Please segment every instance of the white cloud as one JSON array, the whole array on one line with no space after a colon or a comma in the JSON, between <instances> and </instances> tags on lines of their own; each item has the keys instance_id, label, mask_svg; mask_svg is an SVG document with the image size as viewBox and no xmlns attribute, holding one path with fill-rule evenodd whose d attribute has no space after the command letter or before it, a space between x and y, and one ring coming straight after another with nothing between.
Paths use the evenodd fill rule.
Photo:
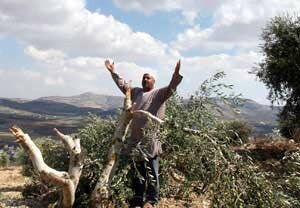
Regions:
<instances>
[{"instance_id":1,"label":"white cloud","mask_svg":"<svg viewBox=\"0 0 300 208\"><path fill-rule=\"evenodd\" d=\"M217 72L224 71L227 77L223 80L228 84L233 84L235 93L242 93L245 98L249 98L255 100L259 97L261 102L264 101L263 103L269 103L266 99L267 91L262 83L255 81L255 75L247 73L251 71L255 63L261 58L259 53L253 52L249 52L236 55L220 54L216 55L191 57L183 59L182 64L182 73L184 77L182 85L179 87L179 91L184 95L190 94L197 90L201 83L201 82L210 77Z\"/></svg>"},{"instance_id":2,"label":"white cloud","mask_svg":"<svg viewBox=\"0 0 300 208\"><path fill-rule=\"evenodd\" d=\"M2 75L0 78L1 87L6 86L0 96L8 97L37 98L37 97L53 95L73 95L82 93L88 91L101 94L122 95L115 85L109 73L105 67L103 58L83 57L77 57L73 58L65 57L61 60L50 63L46 59L38 63L43 70L35 71L29 70L5 69L1 69ZM219 71L224 71L227 75L226 81L236 86L235 90L237 93L242 92L246 98L255 99L259 97L262 98L266 97L267 93L261 83L256 82L253 75L247 74L252 68L254 64L261 56L255 52L250 52L234 56L225 54L221 54L204 57L187 57L182 59L182 63L181 72L184 77L183 81L178 88L179 93L185 96L195 91L199 86L202 81L210 77L215 73ZM133 63L127 62L115 62L115 66L116 70L124 79L133 81L133 86L141 86L141 78L144 73L149 72L155 74L157 78L157 87L162 87L168 84L173 72L176 63L170 59L165 64L157 68L153 68L143 67Z\"/></svg>"},{"instance_id":3,"label":"white cloud","mask_svg":"<svg viewBox=\"0 0 300 208\"><path fill-rule=\"evenodd\" d=\"M136 0L127 0L126 2L121 0L113 0L114 3L119 7L126 10L133 10L140 11L146 14L149 14L155 11L160 10L167 11L171 11L177 9L181 8L180 7L179 1L175 0L162 0L158 2L159 1L143 0L142 1Z\"/></svg>"},{"instance_id":4,"label":"white cloud","mask_svg":"<svg viewBox=\"0 0 300 208\"><path fill-rule=\"evenodd\" d=\"M118 0L112 0L119 7L126 10L133 10L141 12L145 14L150 14L156 11L180 11L183 18L182 22L192 25L192 27L187 29L177 36L177 40L172 42L172 47L182 51L199 49L203 50L207 50L213 53L217 53L233 50L240 50L245 51L257 48L261 31L267 20L276 15L283 14L286 12L293 13L299 13L300 9L300 2L296 0L288 0L284 1L278 0L267 0L263 1L259 0L216 0L212 1L208 0L165 0L157 1L145 0L141 1L137 0L130 0L126 1ZM196 23L196 18L203 16L212 16L212 24L206 28L202 28L202 26Z\"/></svg>"},{"instance_id":5,"label":"white cloud","mask_svg":"<svg viewBox=\"0 0 300 208\"><path fill-rule=\"evenodd\" d=\"M143 73L148 72L156 74L158 87L167 85L173 72L177 57L181 57L180 52L200 51L207 55L182 58L182 72L185 78L178 90L183 95L193 92L203 80L220 70L224 70L227 75L227 81L234 84L237 92L242 92L246 98L258 99L267 95L266 91L262 84L255 81L255 77L247 73L261 57L257 52L258 38L261 28L270 17L291 8L300 9L300 2L289 0L285 1L273 0L260 1L256 0L244 1L240 0L228 1L180 0L144 1L131 0L127 1L113 0L116 5L127 10L135 10L150 14L156 11L180 11L184 17L185 22L194 25L178 35L176 40L168 44L158 40L146 33L133 31L130 26L119 21L112 16L106 16L102 14L100 9L93 13L86 9L84 0L51 0L43 1L33 0L29 3L25 0L1 0L0 5L0 35L4 35L18 39L26 46L24 52L33 59L38 61L36 65L40 68L39 72L27 69L4 69L0 70L1 95L8 97L37 97L51 95L70 95L90 91L97 93L121 95L103 64L105 57L110 57L115 59L117 69L124 78L134 81L133 85L140 86L140 80ZM212 24L205 27L194 24L201 15L212 16Z\"/></svg>"},{"instance_id":6,"label":"white cloud","mask_svg":"<svg viewBox=\"0 0 300 208\"><path fill-rule=\"evenodd\" d=\"M1 97L37 98L38 97L54 95L74 95L89 91L94 93L114 95L123 95L116 86L104 65L104 58L90 57L75 57L61 56L60 52L51 50L40 50L33 48L29 49L31 57L36 58L39 62L37 63L40 70L20 69L4 68L0 70L0 85L2 90L1 93ZM144 73L149 72L153 74L157 73L153 69L146 67L142 67L136 64L128 62L117 62L115 65L116 69L124 79L133 81L133 86L141 86L141 78ZM59 55L60 58L53 58L53 55Z\"/></svg>"},{"instance_id":7,"label":"white cloud","mask_svg":"<svg viewBox=\"0 0 300 208\"><path fill-rule=\"evenodd\" d=\"M183 11L182 14L184 18L184 22L182 22L190 25L193 25L198 15L199 14L195 11Z\"/></svg>"},{"instance_id":8,"label":"white cloud","mask_svg":"<svg viewBox=\"0 0 300 208\"><path fill-rule=\"evenodd\" d=\"M195 25L192 27L187 29L177 36L177 40L172 42L172 46L180 51L197 50L203 50L212 53L219 53L233 50L238 51L242 51L257 50L260 40L260 36L262 29L268 20L276 15L281 15L287 12L292 14L300 11L300 2L295 0L279 1L281 0L265 0L267 1L251 0L246 1L240 0L235 0L231 1L224 1L217 6L213 14L213 24L207 28L203 28L199 25Z\"/></svg>"},{"instance_id":9,"label":"white cloud","mask_svg":"<svg viewBox=\"0 0 300 208\"><path fill-rule=\"evenodd\" d=\"M188 12L191 11L199 13L200 12L209 12L213 11L216 7L218 7L220 3L225 1L219 0L162 0L158 1L144 0L129 0L125 1L121 0L113 0L114 3L120 8L127 10L133 10L142 12L146 14L150 14L156 11L169 11L180 10L184 12Z\"/></svg>"},{"instance_id":10,"label":"white cloud","mask_svg":"<svg viewBox=\"0 0 300 208\"><path fill-rule=\"evenodd\" d=\"M168 11L166 12L175 11L181 11L182 17L185 19L180 23L186 23L192 25L195 23L196 17L202 14L207 14L214 10L222 1L220 0L162 0L158 1L144 0L129 0L125 1L121 0L113 0L116 6L125 10L131 11L132 10L141 12L147 15L149 15L157 11Z\"/></svg>"},{"instance_id":11,"label":"white cloud","mask_svg":"<svg viewBox=\"0 0 300 208\"><path fill-rule=\"evenodd\" d=\"M45 80L45 84L51 86L64 85L64 79L61 77L46 77Z\"/></svg>"},{"instance_id":12,"label":"white cloud","mask_svg":"<svg viewBox=\"0 0 300 208\"><path fill-rule=\"evenodd\" d=\"M198 50L205 51L208 53L222 53L234 50L245 51L249 50L253 50L257 48L260 42L259 37L261 31L262 25L254 23L252 24L246 24L248 25L241 24L228 27L221 25L219 26L215 25L211 27L202 29L197 25L192 28L187 29L182 33L177 35L177 40L172 42L171 46L180 51Z\"/></svg>"},{"instance_id":13,"label":"white cloud","mask_svg":"<svg viewBox=\"0 0 300 208\"><path fill-rule=\"evenodd\" d=\"M40 61L44 61L50 63L55 62L55 63L63 59L67 56L64 52L58 50L52 49L44 50L40 50L36 48L33 46L30 46L26 47L24 52L28 55L35 59L39 60Z\"/></svg>"},{"instance_id":14,"label":"white cloud","mask_svg":"<svg viewBox=\"0 0 300 208\"><path fill-rule=\"evenodd\" d=\"M35 80L36 79L40 79L41 77L41 73L37 71L35 71L23 69L20 74L22 74L25 78L26 79L31 79Z\"/></svg>"},{"instance_id":15,"label":"white cloud","mask_svg":"<svg viewBox=\"0 0 300 208\"><path fill-rule=\"evenodd\" d=\"M135 32L127 25L118 21L114 17L102 15L97 12L93 13L86 9L83 0L68 0L62 1L54 0L42 1L34 0L29 3L25 0L4 0L0 2L0 34L14 37L40 50L47 50L50 48L61 51L67 54L71 53L82 56L101 56L118 57L119 60L128 60L143 63L147 62L151 63L155 58L167 56L168 45L143 32Z\"/></svg>"},{"instance_id":16,"label":"white cloud","mask_svg":"<svg viewBox=\"0 0 300 208\"><path fill-rule=\"evenodd\" d=\"M227 25L232 25L237 23L240 24L248 24L253 22L266 21L267 19L276 15L283 14L287 12L291 13L300 11L300 2L295 0L288 0L284 1L278 0L267 0L263 1L257 0L250 0L246 1L240 0L234 0L230 1L226 1L223 5L222 3L216 12L215 11L214 17L215 15L215 20L218 24Z\"/></svg>"}]
</instances>

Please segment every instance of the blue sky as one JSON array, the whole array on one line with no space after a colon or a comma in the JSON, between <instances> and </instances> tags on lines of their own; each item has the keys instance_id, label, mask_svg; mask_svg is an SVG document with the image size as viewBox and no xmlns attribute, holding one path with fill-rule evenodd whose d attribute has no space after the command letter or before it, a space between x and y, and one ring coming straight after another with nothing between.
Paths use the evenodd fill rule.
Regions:
<instances>
[{"instance_id":1,"label":"blue sky","mask_svg":"<svg viewBox=\"0 0 300 208\"><path fill-rule=\"evenodd\" d=\"M155 74L157 78L157 87L168 85L178 58L182 60L181 72L184 77L183 81L178 89L180 95L187 96L194 92L199 86L201 82L219 71L224 71L227 75L225 81L234 85L235 93L242 93L245 98L249 98L263 104L269 104L267 98L268 91L263 84L257 81L254 75L248 73L262 58L259 48L261 30L268 20L276 15L282 14L286 12L297 13L300 9L300 3L296 0L281 1L277 0L267 0L263 1L253 0L147 0L69 0L61 1L57 0L33 1L20 0L14 1L0 0L0 97L16 97L33 99L44 96L58 95L65 96L80 94L88 91L100 94L121 95L111 79L103 64L104 60L108 58L115 61L117 70L126 80L133 80L134 85L140 85L140 80L143 73L148 72Z\"/></svg>"},{"instance_id":2,"label":"blue sky","mask_svg":"<svg viewBox=\"0 0 300 208\"><path fill-rule=\"evenodd\" d=\"M116 7L112 1L96 1L90 0L86 2L86 8L90 10L91 12L95 12L100 11L100 13L107 15L111 15L120 21L125 23L129 25L135 31L145 32L158 39L165 42L169 42L174 39L175 39L177 34L185 28L185 25L181 24L177 24L180 19L180 15L179 11L165 12L155 12L154 14L144 15L143 13L136 11L125 11Z\"/></svg>"}]
</instances>

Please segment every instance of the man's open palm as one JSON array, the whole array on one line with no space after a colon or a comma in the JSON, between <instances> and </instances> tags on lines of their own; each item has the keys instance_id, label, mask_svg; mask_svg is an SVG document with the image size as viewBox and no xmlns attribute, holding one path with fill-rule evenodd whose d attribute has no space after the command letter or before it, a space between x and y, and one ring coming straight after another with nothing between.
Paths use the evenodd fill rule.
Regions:
<instances>
[{"instance_id":1,"label":"man's open palm","mask_svg":"<svg viewBox=\"0 0 300 208\"><path fill-rule=\"evenodd\" d=\"M176 65L174 73L174 75L180 75L179 72L181 65L181 61L180 58Z\"/></svg>"},{"instance_id":2,"label":"man's open palm","mask_svg":"<svg viewBox=\"0 0 300 208\"><path fill-rule=\"evenodd\" d=\"M105 60L105 65L107 69L111 72L114 72L114 62L111 64L109 60Z\"/></svg>"},{"instance_id":3,"label":"man's open palm","mask_svg":"<svg viewBox=\"0 0 300 208\"><path fill-rule=\"evenodd\" d=\"M179 61L177 61L174 73L174 75L180 75L179 72L181 63L180 62L180 58Z\"/></svg>"}]
</instances>

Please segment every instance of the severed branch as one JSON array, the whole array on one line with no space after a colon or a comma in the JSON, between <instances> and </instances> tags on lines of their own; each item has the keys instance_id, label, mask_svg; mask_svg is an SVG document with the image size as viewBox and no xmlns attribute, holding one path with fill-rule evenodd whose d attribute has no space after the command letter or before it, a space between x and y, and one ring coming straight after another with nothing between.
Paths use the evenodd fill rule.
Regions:
<instances>
[{"instance_id":1,"label":"severed branch","mask_svg":"<svg viewBox=\"0 0 300 208\"><path fill-rule=\"evenodd\" d=\"M109 187L116 170L119 158L128 129L133 116L140 114L143 116L148 118L153 122L160 124L164 122L150 113L146 111L140 110L134 110L135 106L135 103L132 104L131 99L131 89L129 88L126 92L124 101L123 110L119 120L118 126L117 126L112 139L112 145L109 151L108 156L107 163L103 170L95 187L92 194L92 208L105 208L109 207L109 202L110 192Z\"/></svg>"},{"instance_id":2,"label":"severed branch","mask_svg":"<svg viewBox=\"0 0 300 208\"><path fill-rule=\"evenodd\" d=\"M191 134L201 134L201 131L195 129L187 128L183 128L183 132L184 131Z\"/></svg>"},{"instance_id":3,"label":"severed branch","mask_svg":"<svg viewBox=\"0 0 300 208\"><path fill-rule=\"evenodd\" d=\"M109 206L109 200L110 194L109 187L113 176L116 170L120 153L123 146L124 141L132 118L132 109L131 94L131 90L129 87L126 92L124 101L123 110L121 114L120 119L113 136L112 141L112 145L109 151L107 159L107 163L104 168L94 189L92 195L92 207L97 208L104 208Z\"/></svg>"},{"instance_id":4,"label":"severed branch","mask_svg":"<svg viewBox=\"0 0 300 208\"><path fill-rule=\"evenodd\" d=\"M135 110L134 112L133 110L133 115L137 115L139 114L145 117L146 117L152 121L156 122L154 123L162 124L164 121L150 113L150 112L142 110Z\"/></svg>"},{"instance_id":5,"label":"severed branch","mask_svg":"<svg viewBox=\"0 0 300 208\"><path fill-rule=\"evenodd\" d=\"M56 129L54 130L58 136L63 142L70 155L69 169L68 172L62 171L58 171L50 167L45 163L41 152L39 149L31 139L29 135L24 133L20 128L13 126L10 130L16 138L16 140L22 147L29 156L35 169L39 174L43 181L47 181L51 184L57 187L61 187L63 197L58 203L58 207L66 208L70 208L73 206L75 199L75 192L78 184L82 169L83 165L83 159L81 150L80 145L80 141L78 138L74 139L71 137L62 133Z\"/></svg>"},{"instance_id":6,"label":"severed branch","mask_svg":"<svg viewBox=\"0 0 300 208\"><path fill-rule=\"evenodd\" d=\"M76 137L74 139L70 136L69 135L65 135L59 131L55 128L54 129L54 130L59 138L63 141L64 144L66 149L68 149L68 150L70 154L70 158L68 172L71 179L75 187L75 191L79 182L79 178L80 178L83 166L83 155L81 150L80 139Z\"/></svg>"}]
</instances>

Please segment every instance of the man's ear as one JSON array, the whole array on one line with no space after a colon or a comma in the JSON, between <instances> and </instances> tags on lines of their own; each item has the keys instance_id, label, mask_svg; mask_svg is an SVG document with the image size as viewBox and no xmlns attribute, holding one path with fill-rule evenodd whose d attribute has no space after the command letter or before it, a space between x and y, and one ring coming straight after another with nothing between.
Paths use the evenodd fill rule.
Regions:
<instances>
[{"instance_id":1,"label":"man's ear","mask_svg":"<svg viewBox=\"0 0 300 208\"><path fill-rule=\"evenodd\" d=\"M154 76L152 74L151 77L153 81L154 84L155 82L156 81Z\"/></svg>"}]
</instances>

